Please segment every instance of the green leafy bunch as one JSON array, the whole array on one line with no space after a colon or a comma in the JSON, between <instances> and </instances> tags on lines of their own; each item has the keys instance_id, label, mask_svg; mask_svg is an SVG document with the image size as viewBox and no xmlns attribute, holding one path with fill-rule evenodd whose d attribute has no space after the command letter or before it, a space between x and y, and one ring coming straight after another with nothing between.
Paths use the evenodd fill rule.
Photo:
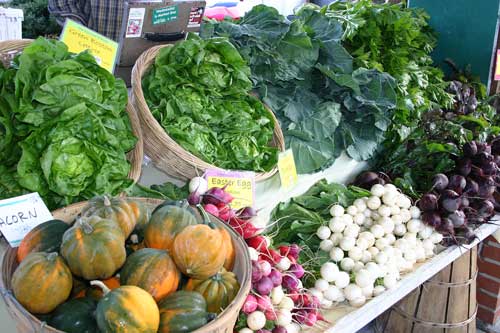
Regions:
<instances>
[{"instance_id":1,"label":"green leafy bunch","mask_svg":"<svg viewBox=\"0 0 500 333\"><path fill-rule=\"evenodd\" d=\"M90 53L71 54L63 43L39 38L25 49L10 69L0 69L0 154L2 160L0 182L0 197L5 198L27 192L39 192L51 209L93 197L97 194L117 194L131 184L127 177L130 167L125 154L134 148L136 141L126 112L127 90L123 81L115 79L112 74L100 67Z\"/></svg>"},{"instance_id":2,"label":"green leafy bunch","mask_svg":"<svg viewBox=\"0 0 500 333\"><path fill-rule=\"evenodd\" d=\"M438 68L434 67L430 55L438 40L428 24L429 17L422 9L408 8L400 4L376 4L369 0L362 0L355 2L335 2L320 10L329 17L335 18L342 22L345 32L343 39L343 44L354 58L355 67L375 68L388 73L396 79L397 85L398 106L385 145L388 150L393 149L414 130L423 113L437 107L450 107L453 103L453 96L446 92L448 83L443 80L444 75Z\"/></svg>"},{"instance_id":3,"label":"green leafy bunch","mask_svg":"<svg viewBox=\"0 0 500 333\"><path fill-rule=\"evenodd\" d=\"M150 72L143 80L143 86L146 99L152 113L169 135L184 148L205 161L227 169L269 171L277 164L277 149L269 146L274 130L274 124L272 116L258 99L250 94L252 83L250 79L250 69L235 47L226 38L215 38L208 40L203 40L191 33L186 40L161 50Z\"/></svg>"},{"instance_id":4,"label":"green leafy bunch","mask_svg":"<svg viewBox=\"0 0 500 333\"><path fill-rule=\"evenodd\" d=\"M237 48L250 65L254 88L277 116L285 135L287 147L292 148L299 173L310 173L329 167L344 150L352 157L358 160L370 159L376 152L377 147L383 140L396 104L395 83L391 76L374 69L354 68L353 59L341 43L343 29L338 20L330 18L309 6L302 8L291 22L280 15L276 9L259 4L238 21L210 22L204 25L201 35L205 38L216 36L227 37Z\"/></svg>"}]
</instances>

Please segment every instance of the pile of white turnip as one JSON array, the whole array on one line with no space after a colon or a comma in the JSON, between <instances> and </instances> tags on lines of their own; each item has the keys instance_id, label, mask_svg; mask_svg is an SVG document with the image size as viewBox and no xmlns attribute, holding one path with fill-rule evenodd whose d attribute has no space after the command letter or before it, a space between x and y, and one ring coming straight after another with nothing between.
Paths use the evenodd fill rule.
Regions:
<instances>
[{"instance_id":1,"label":"pile of white turnip","mask_svg":"<svg viewBox=\"0 0 500 333\"><path fill-rule=\"evenodd\" d=\"M421 262L434 255L434 247L442 241L442 236L431 227L423 224L420 219L421 213L420 209L412 204L411 200L391 184L375 184L370 191L373 196L357 199L349 208L334 204L330 210L332 217L328 224L318 228L316 235L321 239L320 247L322 251L328 252L331 260L321 266L321 278L316 281L314 288L310 289L310 293L319 299L323 308L331 308L334 304L347 300L351 306L361 307L367 300L382 293L387 289L394 288L400 279L400 273L411 271L416 262Z\"/></svg>"}]
</instances>

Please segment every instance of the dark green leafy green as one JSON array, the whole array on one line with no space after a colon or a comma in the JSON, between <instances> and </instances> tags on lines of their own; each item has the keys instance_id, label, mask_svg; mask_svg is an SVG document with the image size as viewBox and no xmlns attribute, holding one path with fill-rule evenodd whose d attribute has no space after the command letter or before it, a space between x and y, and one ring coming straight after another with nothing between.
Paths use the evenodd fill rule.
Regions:
<instances>
[{"instance_id":1,"label":"dark green leafy green","mask_svg":"<svg viewBox=\"0 0 500 333\"><path fill-rule=\"evenodd\" d=\"M448 83L444 81L442 71L434 67L430 55L436 43L436 37L431 30L428 24L428 16L423 10L412 8L407 8L400 4L376 4L369 0L362 0L355 2L335 2L321 9L322 13L341 22L344 28L343 44L354 58L355 67L374 68L388 73L396 79L397 87L397 109L394 114L385 143L387 151L383 154L391 154L391 149L396 149L401 142L417 127L422 113L436 107L451 107L454 97L446 92Z\"/></svg>"},{"instance_id":2,"label":"dark green leafy green","mask_svg":"<svg viewBox=\"0 0 500 333\"><path fill-rule=\"evenodd\" d=\"M277 116L285 135L286 146L293 149L298 173L309 173L326 168L345 150L350 156L358 160L370 159L383 139L396 104L395 83L391 76L375 70L354 69L352 57L341 44L343 34L342 23L308 7L301 9L294 20L288 21L273 8L260 5L255 7L238 22L227 21L206 23L201 35L205 38L216 36L228 37L248 62L252 71L252 80L256 90Z\"/></svg>"},{"instance_id":3,"label":"dark green leafy green","mask_svg":"<svg viewBox=\"0 0 500 333\"><path fill-rule=\"evenodd\" d=\"M143 86L146 99L152 113L169 135L184 148L205 161L226 169L269 171L277 164L277 149L269 146L274 130L274 123L271 115L262 103L255 97L249 95L252 85L249 77L250 69L235 47L225 38L215 38L205 41L194 35L189 35L187 40L161 50L150 73L143 78Z\"/></svg>"},{"instance_id":4,"label":"dark green leafy green","mask_svg":"<svg viewBox=\"0 0 500 333\"><path fill-rule=\"evenodd\" d=\"M160 185L152 185L149 187L144 186L139 184L135 184L129 188L126 192L129 197L142 197L176 201L186 199L189 194L189 184L185 184L184 186L180 187L172 183L168 182Z\"/></svg>"},{"instance_id":5,"label":"dark green leafy green","mask_svg":"<svg viewBox=\"0 0 500 333\"><path fill-rule=\"evenodd\" d=\"M129 186L131 181L127 179L130 167L125 154L135 146L136 139L132 134L131 126L126 112L127 92L124 83L99 66L89 53L71 54L63 43L40 38L27 47L20 56L15 59L13 69L0 69L0 156L7 156L2 161L2 170L7 170L0 181L0 197L5 198L28 192L39 192L51 209L90 198L97 194L117 194Z\"/></svg>"}]
</instances>

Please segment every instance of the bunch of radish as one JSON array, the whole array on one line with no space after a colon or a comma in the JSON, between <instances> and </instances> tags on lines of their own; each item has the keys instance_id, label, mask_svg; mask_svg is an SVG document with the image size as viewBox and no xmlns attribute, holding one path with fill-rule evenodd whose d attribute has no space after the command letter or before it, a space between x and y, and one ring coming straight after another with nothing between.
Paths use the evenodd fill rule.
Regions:
<instances>
[{"instance_id":1,"label":"bunch of radish","mask_svg":"<svg viewBox=\"0 0 500 333\"><path fill-rule=\"evenodd\" d=\"M262 226L260 227L256 226L255 222L258 218L255 210L251 207L247 207L237 210L231 209L231 204L234 199L232 195L225 191L225 187L221 188L215 187L208 189L208 182L202 177L194 177L189 184L189 189L190 193L188 197L188 202L192 205L202 204L205 210L212 215L217 217L225 222L230 226L245 239L249 238L256 235L262 230Z\"/></svg>"},{"instance_id":2,"label":"bunch of radish","mask_svg":"<svg viewBox=\"0 0 500 333\"><path fill-rule=\"evenodd\" d=\"M303 288L301 280L305 273L304 268L297 262L301 248L296 245L280 246L277 250L270 248L270 240L263 236L256 236L247 240L252 256L252 289L243 306L237 326L239 333L257 332L262 333L296 333L300 331L302 325L311 326L315 325L318 320L323 320L319 312L320 304L319 299Z\"/></svg>"},{"instance_id":3,"label":"bunch of radish","mask_svg":"<svg viewBox=\"0 0 500 333\"><path fill-rule=\"evenodd\" d=\"M330 261L322 265L320 272L321 278L317 280L310 292L319 299L323 308L330 308L336 303L347 300L352 306L361 306L370 298L396 286L402 272L410 271L416 262L421 262L434 255L435 245L441 242L443 236L421 222L421 210L412 204L411 200L391 184L376 184L371 187L371 196L355 200L351 206L345 207L334 205L329 209L332 217L328 224L318 228L316 234L321 240L320 249L329 253Z\"/></svg>"}]
</instances>

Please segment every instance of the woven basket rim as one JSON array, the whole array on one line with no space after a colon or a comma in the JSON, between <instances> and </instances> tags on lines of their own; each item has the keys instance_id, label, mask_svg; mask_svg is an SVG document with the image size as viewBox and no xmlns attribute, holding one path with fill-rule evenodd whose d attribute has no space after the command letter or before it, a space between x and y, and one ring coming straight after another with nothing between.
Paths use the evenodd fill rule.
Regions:
<instances>
[{"instance_id":1,"label":"woven basket rim","mask_svg":"<svg viewBox=\"0 0 500 333\"><path fill-rule=\"evenodd\" d=\"M128 178L134 181L134 183L138 182L141 176L143 157L144 156L143 137L140 121L132 104L129 96L128 98L126 110L129 117L133 133L137 140L135 147L127 153L127 158L130 163L130 172L129 170ZM0 63L2 58L2 54L9 52L15 52L22 51L27 46L35 40L32 39L23 39L19 40L12 40L0 41Z\"/></svg>"},{"instance_id":2,"label":"woven basket rim","mask_svg":"<svg viewBox=\"0 0 500 333\"><path fill-rule=\"evenodd\" d=\"M222 169L203 160L185 149L169 136L164 129L152 114L145 99L142 87L142 78L149 70L160 50L166 47L172 47L171 43L164 45L157 45L143 52L134 65L132 72L132 102L141 120L141 126L143 126L146 154L152 159L154 163L157 162L154 154L149 154L148 149L149 140L153 140L150 133L154 133L154 140L161 143L162 146L171 151L180 159L194 167L198 170L213 169L222 170ZM261 101L271 115L275 125L273 141L280 152L285 151L285 144L284 137L279 122L273 112L265 103ZM264 172L255 172L257 181L264 180L274 175L278 171L277 164L270 171Z\"/></svg>"},{"instance_id":3,"label":"woven basket rim","mask_svg":"<svg viewBox=\"0 0 500 333\"><path fill-rule=\"evenodd\" d=\"M240 290L229 306L211 322L192 332L195 333L220 332L220 327L227 327L230 323L231 327L231 331L234 324L234 320L237 316L251 288L251 260L248 251L244 251L237 254L243 268L240 284ZM9 258L12 258L12 251L15 259L15 249L8 247L0 257L0 267L1 271L0 280L0 292L6 304L12 303L19 312L27 318L21 318L29 321L39 327L46 325L32 314L25 309L13 296L4 281L5 278L11 279L11 275L7 278L4 265ZM74 211L80 212L83 207L87 204L87 200L61 208L52 212L55 218L59 218L68 223L70 222L61 217L67 215L75 216ZM226 229L230 234L233 242L237 243L239 248L247 249L246 244L239 234L238 234L230 227L214 216L210 215L212 221ZM165 201L158 199L135 197L128 198L139 201L146 205L157 206ZM64 333L64 332L49 326L46 328L51 332ZM7 310L13 315L13 310L7 306ZM14 258L14 264L18 263ZM16 315L15 319L18 319Z\"/></svg>"}]
</instances>

